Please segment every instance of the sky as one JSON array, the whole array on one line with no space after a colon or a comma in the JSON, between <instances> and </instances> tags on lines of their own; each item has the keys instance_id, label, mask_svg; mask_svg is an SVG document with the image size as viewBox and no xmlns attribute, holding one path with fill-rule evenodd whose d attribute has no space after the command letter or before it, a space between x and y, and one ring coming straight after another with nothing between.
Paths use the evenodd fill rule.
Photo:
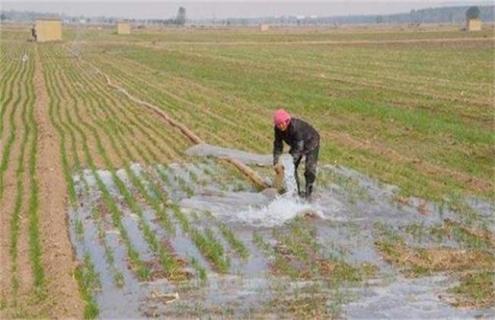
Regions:
<instances>
[{"instance_id":1,"label":"sky","mask_svg":"<svg viewBox=\"0 0 495 320\"><path fill-rule=\"evenodd\" d=\"M4 10L12 10L46 12L76 16L108 16L124 18L163 19L175 17L179 7L186 7L187 19L220 19L225 18L281 16L338 16L372 14L386 14L408 12L413 9L433 7L465 5L488 5L493 2L486 0L473 1L465 0L334 0L307 1L287 0L226 0L220 1L190 0L182 1L152 0L140 1L136 0L118 1L114 0L98 1L83 1L69 0L56 2L40 0L22 1L6 1L0 0L0 7Z\"/></svg>"}]
</instances>

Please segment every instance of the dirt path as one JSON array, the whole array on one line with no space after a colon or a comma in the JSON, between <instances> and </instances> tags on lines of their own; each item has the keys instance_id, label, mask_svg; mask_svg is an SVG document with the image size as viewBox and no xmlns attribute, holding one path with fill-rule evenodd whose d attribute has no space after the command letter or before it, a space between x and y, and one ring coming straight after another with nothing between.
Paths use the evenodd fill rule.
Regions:
<instances>
[{"instance_id":1,"label":"dirt path","mask_svg":"<svg viewBox=\"0 0 495 320\"><path fill-rule=\"evenodd\" d=\"M73 273L76 265L68 232L67 207L67 189L63 174L61 161L59 139L49 117L49 104L43 73L43 68L38 51L36 51L35 86L36 93L35 116L39 127L37 173L39 173L40 195L40 223L43 252L43 262L45 269L48 295L51 305L48 311L50 316L56 318L65 318L70 317L82 318L83 305Z\"/></svg>"}]
</instances>

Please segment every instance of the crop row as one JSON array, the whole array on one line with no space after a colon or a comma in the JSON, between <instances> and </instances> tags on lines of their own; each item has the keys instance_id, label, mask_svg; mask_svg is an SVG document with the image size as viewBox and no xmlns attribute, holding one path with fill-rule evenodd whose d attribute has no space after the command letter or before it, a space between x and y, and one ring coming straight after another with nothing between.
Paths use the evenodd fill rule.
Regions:
<instances>
[{"instance_id":1,"label":"crop row","mask_svg":"<svg viewBox=\"0 0 495 320\"><path fill-rule=\"evenodd\" d=\"M83 169L88 165L103 203L93 209L92 215L96 223L97 233L105 251L105 259L117 285L123 281L123 277L118 274L112 249L107 240L102 214L109 212L113 224L126 248L131 267L140 280L151 279L152 275L148 261L144 261L139 251L135 246L123 219L129 211L137 216L137 224L147 247L159 263L162 273L170 280L182 280L188 277L172 248L163 244L164 239L156 233L155 219L147 217L149 207L168 237L173 236L176 220L197 245L199 249L220 272L227 272L228 265L221 245L211 231L198 229L190 224L188 218L175 204L171 203L165 191L168 178L162 170L150 170L149 166L180 159L180 149L184 144L183 139L172 134L163 125L149 118L147 114L127 100L117 92L111 92L101 78L95 78L86 66L74 59L59 59L62 49L56 46L45 46L42 60L46 61L45 77L50 98L50 115L52 123L57 130L61 140L60 151L71 202L76 218L75 226L77 234L85 234L84 224L79 216L78 201L85 201L79 197L72 175L77 174L84 180ZM85 258L78 276L83 296L87 302L86 313L95 316L95 286L89 286L95 274L91 255L87 247L78 255ZM99 166L106 168L110 172L112 185L102 179L98 170ZM195 260L191 258L191 266L196 269L200 278L206 278L204 268ZM144 164L146 169L136 172L133 168L133 162ZM123 167L126 179L117 173L118 167ZM88 189L88 182L83 180L84 189ZM98 156L98 166L94 160ZM188 187L183 182L182 187Z\"/></svg>"},{"instance_id":2,"label":"crop row","mask_svg":"<svg viewBox=\"0 0 495 320\"><path fill-rule=\"evenodd\" d=\"M16 43L11 46L6 47L0 63L2 67L2 79L0 87L0 141L2 141L0 167L0 222L5 228L1 238L8 246L9 252L3 258L6 273L2 280L4 288L9 292L8 297L2 297L9 307L13 305L15 314L22 315L23 309L15 309L16 305L23 303L21 296L27 294L36 301L45 297L44 276L44 268L42 262L42 246L40 238L39 213L39 185L37 169L38 143L38 125L35 119L35 105L36 99L34 82L35 62L34 56L35 52L27 43Z\"/></svg>"}]
</instances>

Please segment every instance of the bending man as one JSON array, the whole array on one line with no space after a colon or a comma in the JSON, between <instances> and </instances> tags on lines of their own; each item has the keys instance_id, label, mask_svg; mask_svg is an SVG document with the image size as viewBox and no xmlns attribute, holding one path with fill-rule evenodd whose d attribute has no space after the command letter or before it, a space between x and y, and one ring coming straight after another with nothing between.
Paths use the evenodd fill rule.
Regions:
<instances>
[{"instance_id":1,"label":"bending man","mask_svg":"<svg viewBox=\"0 0 495 320\"><path fill-rule=\"evenodd\" d=\"M291 147L289 153L292 155L295 167L295 175L299 194L302 196L311 197L314 182L316 178L316 171L320 142L320 137L318 132L308 123L300 119L292 118L288 112L283 109L279 109L275 111L273 118L274 126L273 165L276 166L283 151L283 140ZM298 180L297 169L304 155L305 159L305 169L304 173L305 179L305 192L300 192L299 179Z\"/></svg>"}]
</instances>

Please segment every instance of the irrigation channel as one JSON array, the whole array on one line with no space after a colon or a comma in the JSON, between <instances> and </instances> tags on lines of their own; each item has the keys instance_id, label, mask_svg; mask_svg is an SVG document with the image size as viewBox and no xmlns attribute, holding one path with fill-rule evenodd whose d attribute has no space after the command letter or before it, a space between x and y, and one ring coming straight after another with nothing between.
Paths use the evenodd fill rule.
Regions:
<instances>
[{"instance_id":1,"label":"irrigation channel","mask_svg":"<svg viewBox=\"0 0 495 320\"><path fill-rule=\"evenodd\" d=\"M189 163L147 166L136 164L113 172L104 170L84 170L73 176L79 205L69 211L71 238L80 261L93 261L89 268L96 277L91 287L102 318L159 317L188 318L195 316L244 318L312 317L379 318L461 318L495 317L495 309L464 309L451 306L448 291L458 279L445 271L411 277L387 262L379 252L377 242L400 238L406 246L423 248L438 247L467 251L465 244L455 237L442 237L426 231L450 223L466 223L465 217L445 206L413 197L401 202L397 187L376 182L362 174L344 167L324 164L320 166L315 195L310 204L294 196L292 162L283 156L287 185L285 194L279 195L271 190L257 191L240 176L233 175L217 158L230 157L249 165L267 180L271 179L270 157L205 145L197 145L188 150ZM494 233L493 204L474 199L463 199L477 219ZM129 201L129 196L121 192L127 189L136 197L136 202ZM142 199L136 194L146 194L151 200ZM116 181L124 182L126 188L121 187Z\"/></svg>"}]
</instances>

